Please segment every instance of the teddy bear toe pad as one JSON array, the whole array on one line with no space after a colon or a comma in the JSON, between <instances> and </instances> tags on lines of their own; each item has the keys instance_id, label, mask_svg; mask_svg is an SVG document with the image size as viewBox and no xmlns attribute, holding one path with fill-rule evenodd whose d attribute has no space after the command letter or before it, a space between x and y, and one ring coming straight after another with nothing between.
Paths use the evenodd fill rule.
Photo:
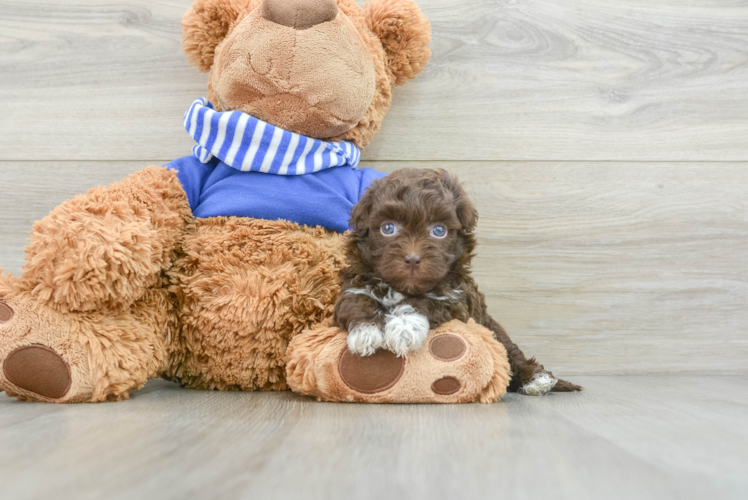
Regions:
<instances>
[{"instance_id":1,"label":"teddy bear toe pad","mask_svg":"<svg viewBox=\"0 0 748 500\"><path fill-rule=\"evenodd\" d=\"M467 347L464 341L455 335L447 334L435 336L429 344L429 349L433 357L439 360L448 362L457 360L465 354Z\"/></svg>"},{"instance_id":2,"label":"teddy bear toe pad","mask_svg":"<svg viewBox=\"0 0 748 500\"><path fill-rule=\"evenodd\" d=\"M63 397L68 393L72 381L69 367L59 354L52 349L41 345L21 346L12 351L3 363L4 376L7 380L21 389L49 398L58 399Z\"/></svg>"},{"instance_id":3,"label":"teddy bear toe pad","mask_svg":"<svg viewBox=\"0 0 748 500\"><path fill-rule=\"evenodd\" d=\"M446 376L439 379L432 384L431 388L434 393L441 395L450 395L458 392L462 388L462 383L455 377L450 376Z\"/></svg>"},{"instance_id":4,"label":"teddy bear toe pad","mask_svg":"<svg viewBox=\"0 0 748 500\"><path fill-rule=\"evenodd\" d=\"M14 313L13 309L8 305L0 301L0 324L8 323L13 317Z\"/></svg>"},{"instance_id":5,"label":"teddy bear toe pad","mask_svg":"<svg viewBox=\"0 0 748 500\"><path fill-rule=\"evenodd\" d=\"M371 394L382 392L394 386L401 379L405 366L405 358L399 357L390 351L378 350L373 354L368 356L362 356L351 353L348 349L344 349L341 354L338 368L341 379L350 388L360 393Z\"/></svg>"}]
</instances>

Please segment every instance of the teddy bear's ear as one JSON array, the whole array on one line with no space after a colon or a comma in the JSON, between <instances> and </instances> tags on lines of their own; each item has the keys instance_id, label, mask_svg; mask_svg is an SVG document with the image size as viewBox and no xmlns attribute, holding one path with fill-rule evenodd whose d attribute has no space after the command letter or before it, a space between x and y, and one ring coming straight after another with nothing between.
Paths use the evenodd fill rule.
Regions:
<instances>
[{"instance_id":1,"label":"teddy bear's ear","mask_svg":"<svg viewBox=\"0 0 748 500\"><path fill-rule=\"evenodd\" d=\"M430 24L413 0L375 0L366 6L365 15L369 29L379 38L387 55L388 68L394 79L396 85L402 85L422 71L431 54L429 47L431 36Z\"/></svg>"},{"instance_id":2,"label":"teddy bear's ear","mask_svg":"<svg viewBox=\"0 0 748 500\"><path fill-rule=\"evenodd\" d=\"M197 66L199 70L204 72L209 71L213 63L216 47L228 34L236 23L259 5L259 1L255 0L195 0L191 8L185 15L182 21L183 33L183 49L190 63Z\"/></svg>"}]
</instances>

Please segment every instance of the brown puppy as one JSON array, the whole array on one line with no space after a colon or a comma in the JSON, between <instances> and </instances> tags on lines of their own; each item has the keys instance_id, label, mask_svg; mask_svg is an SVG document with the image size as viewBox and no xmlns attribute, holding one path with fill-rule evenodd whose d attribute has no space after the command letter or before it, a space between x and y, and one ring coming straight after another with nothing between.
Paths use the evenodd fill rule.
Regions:
<instances>
[{"instance_id":1,"label":"brown puppy","mask_svg":"<svg viewBox=\"0 0 748 500\"><path fill-rule=\"evenodd\" d=\"M542 395L552 390L557 392L578 391L581 387L556 378L533 359L528 360L503 329L486 311L485 299L470 274L470 265L476 244L473 233L478 219L477 211L456 178L443 170L409 169L398 171L373 183L351 214L352 231L349 235L346 248L348 267L341 271L342 290L335 307L334 325L347 331L350 351L367 356L381 347L402 356L421 346L429 330L453 319L465 321L471 318L494 332L494 336L507 350L513 376L508 390L534 395Z\"/></svg>"}]
</instances>

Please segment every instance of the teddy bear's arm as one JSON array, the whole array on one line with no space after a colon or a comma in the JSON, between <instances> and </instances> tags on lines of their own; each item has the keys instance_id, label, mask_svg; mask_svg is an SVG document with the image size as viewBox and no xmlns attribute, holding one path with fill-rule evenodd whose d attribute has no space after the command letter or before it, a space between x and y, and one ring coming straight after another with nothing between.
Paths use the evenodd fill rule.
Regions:
<instances>
[{"instance_id":1,"label":"teddy bear's arm","mask_svg":"<svg viewBox=\"0 0 748 500\"><path fill-rule=\"evenodd\" d=\"M22 278L37 300L61 312L118 309L128 306L138 299L158 280L162 270L169 267L189 225L193 219L185 193L175 173L164 167L149 167L109 186L91 189L87 194L78 196L63 203L34 225L27 251L27 262L22 271Z\"/></svg>"}]
</instances>

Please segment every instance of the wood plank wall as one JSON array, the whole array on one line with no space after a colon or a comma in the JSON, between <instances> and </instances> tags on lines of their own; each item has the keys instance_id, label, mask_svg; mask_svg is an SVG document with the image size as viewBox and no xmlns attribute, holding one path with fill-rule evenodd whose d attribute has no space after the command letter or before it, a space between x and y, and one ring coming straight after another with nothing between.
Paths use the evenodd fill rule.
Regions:
<instances>
[{"instance_id":1,"label":"wood plank wall","mask_svg":"<svg viewBox=\"0 0 748 500\"><path fill-rule=\"evenodd\" d=\"M393 107L378 137L363 155L367 166L387 171L412 167L442 167L459 174L478 204L480 245L475 271L493 312L520 345L558 373L748 373L748 3L744 0L707 1L675 0L419 0L433 27L433 59L421 77L396 91ZM180 19L190 0L0 0L0 267L18 274L29 225L63 200L96 185L107 184L148 164L159 164L189 153L191 143L180 122L192 99L205 94L206 76L188 66L180 50Z\"/></svg>"}]
</instances>

